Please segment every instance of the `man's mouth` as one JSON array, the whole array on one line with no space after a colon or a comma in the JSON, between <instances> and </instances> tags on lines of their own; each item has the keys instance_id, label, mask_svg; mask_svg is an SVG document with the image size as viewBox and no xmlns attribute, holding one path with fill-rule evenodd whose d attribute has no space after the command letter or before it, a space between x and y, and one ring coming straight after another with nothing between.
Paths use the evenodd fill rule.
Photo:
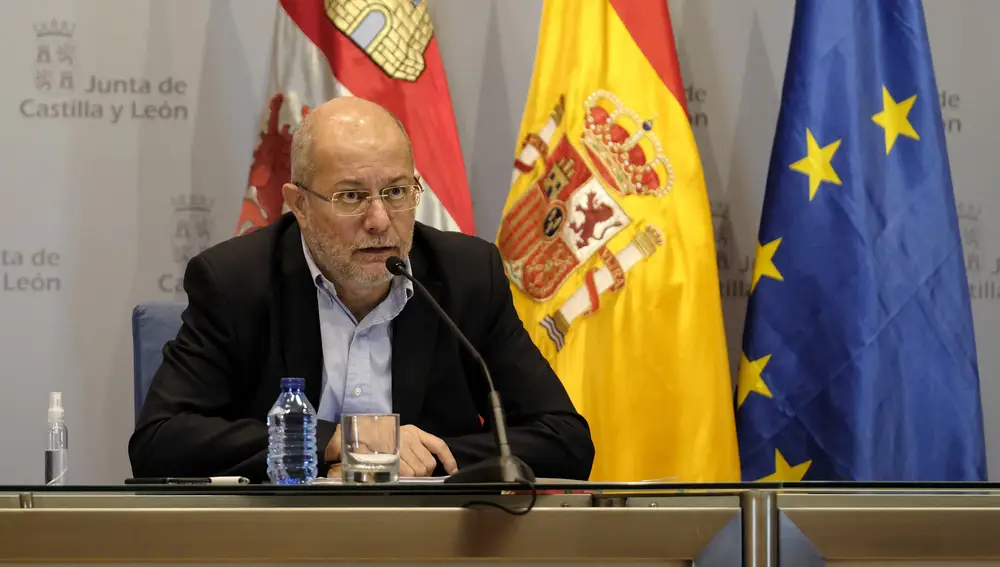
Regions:
<instances>
[{"instance_id":1,"label":"man's mouth","mask_svg":"<svg viewBox=\"0 0 1000 567\"><path fill-rule=\"evenodd\" d=\"M379 247L368 247L360 248L356 251L366 254L379 254L390 253L395 252L396 248L392 246L383 246Z\"/></svg>"}]
</instances>

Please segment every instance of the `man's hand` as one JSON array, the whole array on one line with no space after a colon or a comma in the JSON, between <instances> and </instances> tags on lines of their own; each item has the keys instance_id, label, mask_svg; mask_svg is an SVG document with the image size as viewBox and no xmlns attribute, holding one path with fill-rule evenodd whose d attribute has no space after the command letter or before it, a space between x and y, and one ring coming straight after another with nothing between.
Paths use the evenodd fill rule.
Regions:
<instances>
[{"instance_id":1,"label":"man's hand","mask_svg":"<svg viewBox=\"0 0 1000 567\"><path fill-rule=\"evenodd\" d=\"M326 462L333 462L340 461L341 457L342 442L341 429L341 425L337 423L334 433L325 449L324 457Z\"/></svg>"},{"instance_id":2,"label":"man's hand","mask_svg":"<svg viewBox=\"0 0 1000 567\"><path fill-rule=\"evenodd\" d=\"M437 465L435 455L448 474L452 474L458 470L457 464L450 450L445 442L439 438L423 431L412 425L405 425L400 428L400 476L409 477L423 477L432 475Z\"/></svg>"}]
</instances>

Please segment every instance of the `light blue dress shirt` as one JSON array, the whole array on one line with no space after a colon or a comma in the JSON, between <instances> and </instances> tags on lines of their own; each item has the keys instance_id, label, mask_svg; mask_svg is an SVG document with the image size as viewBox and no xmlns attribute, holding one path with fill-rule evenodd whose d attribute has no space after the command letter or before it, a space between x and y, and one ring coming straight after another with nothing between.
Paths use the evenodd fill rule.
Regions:
<instances>
[{"instance_id":1,"label":"light blue dress shirt","mask_svg":"<svg viewBox=\"0 0 1000 567\"><path fill-rule=\"evenodd\" d=\"M359 322L338 297L334 286L318 269L303 238L303 250L317 293L323 362L322 382L323 387L317 415L319 419L338 422L344 413L392 413L391 346L391 322L402 310L413 293L412 283L402 277L393 277L389 295ZM411 267L407 258L407 271Z\"/></svg>"}]
</instances>

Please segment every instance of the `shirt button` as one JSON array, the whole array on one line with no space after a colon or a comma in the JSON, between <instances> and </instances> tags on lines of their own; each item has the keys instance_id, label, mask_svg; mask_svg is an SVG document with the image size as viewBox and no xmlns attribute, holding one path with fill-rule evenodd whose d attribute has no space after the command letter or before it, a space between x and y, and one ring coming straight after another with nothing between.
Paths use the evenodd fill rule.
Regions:
<instances>
[{"instance_id":1,"label":"shirt button","mask_svg":"<svg viewBox=\"0 0 1000 567\"><path fill-rule=\"evenodd\" d=\"M353 396L360 396L362 392L362 389L359 387L355 387L352 392Z\"/></svg>"}]
</instances>

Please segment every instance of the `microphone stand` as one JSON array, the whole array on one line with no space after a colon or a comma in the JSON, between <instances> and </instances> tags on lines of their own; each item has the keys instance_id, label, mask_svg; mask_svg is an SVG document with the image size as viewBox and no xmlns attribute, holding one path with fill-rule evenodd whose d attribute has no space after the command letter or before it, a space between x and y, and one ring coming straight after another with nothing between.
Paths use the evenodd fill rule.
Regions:
<instances>
[{"instance_id":1,"label":"microphone stand","mask_svg":"<svg viewBox=\"0 0 1000 567\"><path fill-rule=\"evenodd\" d=\"M488 369L480 354L424 286L408 272L404 261L398 257L392 256L386 260L386 269L394 275L401 276L409 280L446 324L462 345L479 364L487 381L495 441L498 448L499 455L461 469L444 480L447 483L533 483L535 479L534 473L524 461L512 454L507 437L507 429L501 402Z\"/></svg>"}]
</instances>

